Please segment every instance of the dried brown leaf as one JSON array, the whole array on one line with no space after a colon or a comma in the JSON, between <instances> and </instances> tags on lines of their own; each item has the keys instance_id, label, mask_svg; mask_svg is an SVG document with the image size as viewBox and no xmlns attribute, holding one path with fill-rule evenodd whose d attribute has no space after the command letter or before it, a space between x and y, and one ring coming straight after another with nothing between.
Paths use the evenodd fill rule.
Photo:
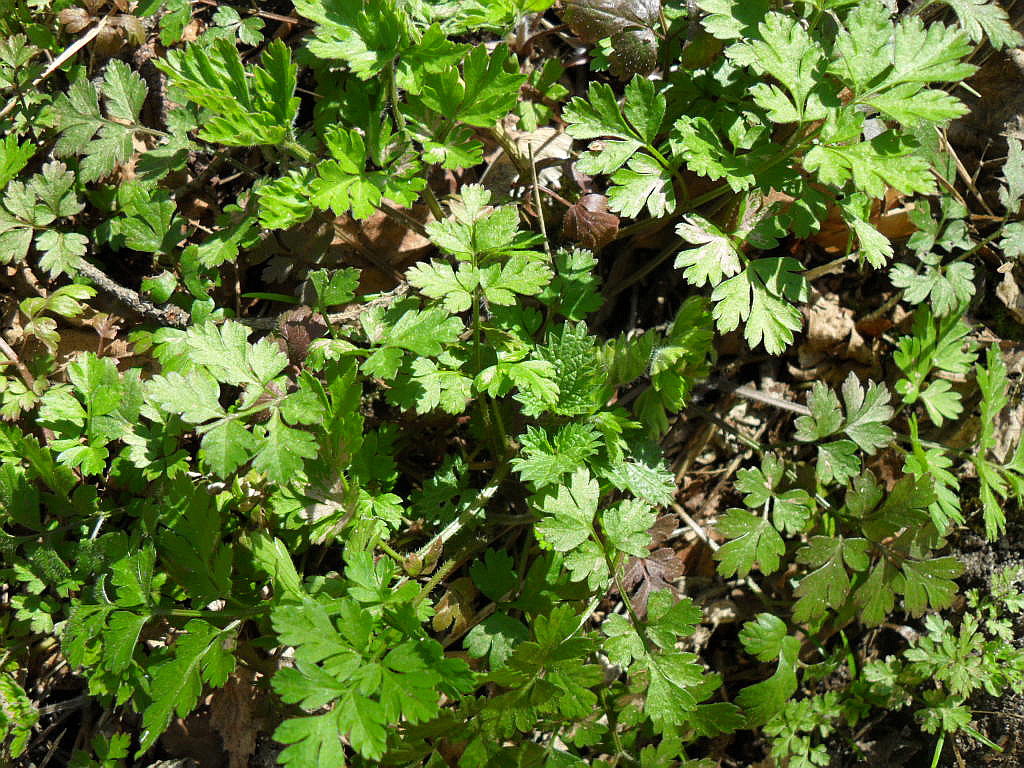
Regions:
<instances>
[{"instance_id":1,"label":"dried brown leaf","mask_svg":"<svg viewBox=\"0 0 1024 768\"><path fill-rule=\"evenodd\" d=\"M93 19L89 12L82 8L76 7L63 9L58 15L58 19L67 34L77 34L89 26Z\"/></svg>"},{"instance_id":2,"label":"dried brown leaf","mask_svg":"<svg viewBox=\"0 0 1024 768\"><path fill-rule=\"evenodd\" d=\"M328 328L321 315L313 313L308 306L300 306L283 314L280 323L281 342L291 364L299 365L306 359L310 345L313 341L326 335Z\"/></svg>"},{"instance_id":3,"label":"dried brown leaf","mask_svg":"<svg viewBox=\"0 0 1024 768\"><path fill-rule=\"evenodd\" d=\"M645 558L630 558L623 571L623 586L631 595L631 602L641 619L646 615L648 598L651 592L664 589L674 590L673 582L683 575L682 564L672 548L662 547L652 552Z\"/></svg>"},{"instance_id":4,"label":"dried brown leaf","mask_svg":"<svg viewBox=\"0 0 1024 768\"><path fill-rule=\"evenodd\" d=\"M260 693L250 679L241 679L237 673L231 676L224 686L214 692L210 705L210 719L213 729L219 734L224 750L228 755L230 768L245 768L251 764L251 758L255 754L260 722L260 718L254 716L254 701Z\"/></svg>"},{"instance_id":5,"label":"dried brown leaf","mask_svg":"<svg viewBox=\"0 0 1024 768\"><path fill-rule=\"evenodd\" d=\"M563 222L563 234L566 238L576 241L586 248L595 251L613 241L619 229L619 217L609 212L607 197L597 194L587 194L567 210Z\"/></svg>"},{"instance_id":6,"label":"dried brown leaf","mask_svg":"<svg viewBox=\"0 0 1024 768\"><path fill-rule=\"evenodd\" d=\"M432 627L437 633L450 628L452 633L456 635L461 634L466 628L474 616L473 601L477 593L471 578L464 577L453 581L436 605L436 612L432 620Z\"/></svg>"}]
</instances>

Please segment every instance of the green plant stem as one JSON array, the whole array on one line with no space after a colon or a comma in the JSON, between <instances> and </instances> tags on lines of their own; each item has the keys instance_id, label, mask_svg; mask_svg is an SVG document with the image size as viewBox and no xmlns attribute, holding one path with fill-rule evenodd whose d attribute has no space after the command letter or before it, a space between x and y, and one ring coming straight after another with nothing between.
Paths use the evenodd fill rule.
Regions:
<instances>
[{"instance_id":1,"label":"green plant stem","mask_svg":"<svg viewBox=\"0 0 1024 768\"><path fill-rule=\"evenodd\" d=\"M439 221L445 218L439 202L433 191L428 184L423 191L423 196L431 213L435 219Z\"/></svg>"},{"instance_id":2,"label":"green plant stem","mask_svg":"<svg viewBox=\"0 0 1024 768\"><path fill-rule=\"evenodd\" d=\"M153 608L147 609L152 616L165 616L171 618L193 618L214 619L229 618L237 620L260 615L269 611L271 606L267 604L263 606L254 606L250 608L237 610L225 610L221 611L175 608Z\"/></svg>"},{"instance_id":3,"label":"green plant stem","mask_svg":"<svg viewBox=\"0 0 1024 768\"><path fill-rule=\"evenodd\" d=\"M281 146L295 157L302 162L307 163L312 162L315 156L312 152L293 138L289 138L284 141Z\"/></svg>"},{"instance_id":4,"label":"green plant stem","mask_svg":"<svg viewBox=\"0 0 1024 768\"><path fill-rule=\"evenodd\" d=\"M688 200L689 196L688 187L678 167L673 166L655 146L648 144L644 146L647 150L664 169L669 171L675 180L679 183L681 196L682 200Z\"/></svg>"},{"instance_id":5,"label":"green plant stem","mask_svg":"<svg viewBox=\"0 0 1024 768\"><path fill-rule=\"evenodd\" d=\"M599 534L595 522L591 528L591 534L594 541L598 544L626 610L632 624L646 651L649 655L653 650L650 641L646 636L643 625L624 586L618 564L619 557L613 558L606 544Z\"/></svg>"},{"instance_id":6,"label":"green plant stem","mask_svg":"<svg viewBox=\"0 0 1024 768\"><path fill-rule=\"evenodd\" d=\"M513 452L514 448L508 432L505 427L504 420L501 413L500 404L493 398L487 396L488 401L494 418L494 425L499 435L502 457L507 457Z\"/></svg>"},{"instance_id":7,"label":"green plant stem","mask_svg":"<svg viewBox=\"0 0 1024 768\"><path fill-rule=\"evenodd\" d=\"M681 237L677 237L656 256L646 263L638 270L625 279L620 281L614 285L610 284L606 286L605 297L609 299L620 294L645 278L671 256L677 253L685 242Z\"/></svg>"},{"instance_id":8,"label":"green plant stem","mask_svg":"<svg viewBox=\"0 0 1024 768\"><path fill-rule=\"evenodd\" d=\"M533 147L532 143L528 144L534 196L534 203L536 207L538 221L543 238L545 251L550 261L552 258L551 247L547 232L539 184Z\"/></svg>"},{"instance_id":9,"label":"green plant stem","mask_svg":"<svg viewBox=\"0 0 1024 768\"><path fill-rule=\"evenodd\" d=\"M972 248L961 253L946 263L949 264L966 260L1001 236L1005 227L1005 221L1004 225L1000 227L992 234L975 244Z\"/></svg>"},{"instance_id":10,"label":"green plant stem","mask_svg":"<svg viewBox=\"0 0 1024 768\"><path fill-rule=\"evenodd\" d=\"M443 563L435 572L423 587L412 602L412 606L418 606L433 590L442 581L448 576L458 563L458 558L451 558Z\"/></svg>"},{"instance_id":11,"label":"green plant stem","mask_svg":"<svg viewBox=\"0 0 1024 768\"><path fill-rule=\"evenodd\" d=\"M635 762L626 751L618 731L618 721L617 712L614 707L609 705L606 687L602 687L599 692L602 708L608 719L608 729L610 734L616 751L615 760L617 761L620 757Z\"/></svg>"},{"instance_id":12,"label":"green plant stem","mask_svg":"<svg viewBox=\"0 0 1024 768\"><path fill-rule=\"evenodd\" d=\"M945 742L945 731L940 733L934 750L930 768L937 768Z\"/></svg>"},{"instance_id":13,"label":"green plant stem","mask_svg":"<svg viewBox=\"0 0 1024 768\"><path fill-rule=\"evenodd\" d=\"M390 546L385 540L378 540L377 545L378 547L393 559L400 565L404 565L407 559L404 557Z\"/></svg>"},{"instance_id":14,"label":"green plant stem","mask_svg":"<svg viewBox=\"0 0 1024 768\"><path fill-rule=\"evenodd\" d=\"M509 462L501 462L495 470L487 484L478 494L472 503L456 520L449 524L426 544L417 551L417 555L422 558L426 558L439 541L442 545L453 537L471 520L476 519L476 513L487 504L507 477L510 471Z\"/></svg>"},{"instance_id":15,"label":"green plant stem","mask_svg":"<svg viewBox=\"0 0 1024 768\"><path fill-rule=\"evenodd\" d=\"M479 287L473 291L472 302L473 344L474 376L481 372L481 327L480 296ZM474 258L474 267L476 266Z\"/></svg>"},{"instance_id":16,"label":"green plant stem","mask_svg":"<svg viewBox=\"0 0 1024 768\"><path fill-rule=\"evenodd\" d=\"M612 286L606 286L605 297L611 298L621 293L639 282L645 278L669 258L677 253L686 241L678 236L654 258L646 263L638 270L625 279ZM713 211L707 213L711 216L718 208Z\"/></svg>"},{"instance_id":17,"label":"green plant stem","mask_svg":"<svg viewBox=\"0 0 1024 768\"><path fill-rule=\"evenodd\" d=\"M395 63L393 59L384 66L383 75L386 92L386 97L394 120L397 128L401 131L405 131L406 127L406 122L403 114L399 106L395 67Z\"/></svg>"}]
</instances>

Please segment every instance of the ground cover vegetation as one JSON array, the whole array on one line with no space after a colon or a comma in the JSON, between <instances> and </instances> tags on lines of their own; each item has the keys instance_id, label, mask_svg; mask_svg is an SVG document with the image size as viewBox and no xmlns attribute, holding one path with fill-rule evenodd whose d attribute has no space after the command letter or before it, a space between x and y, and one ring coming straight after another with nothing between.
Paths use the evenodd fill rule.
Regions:
<instances>
[{"instance_id":1,"label":"ground cover vegetation","mask_svg":"<svg viewBox=\"0 0 1024 768\"><path fill-rule=\"evenodd\" d=\"M964 754L1019 765L1021 713L1008 703L1024 693L1021 571L1014 566L1024 474L1018 389L1021 328L1009 299L1023 247L1024 146L996 131L983 158L959 154L947 128L970 117L978 65L1023 43L1004 7L985 0L694 0L298 0L246 5L184 0L3 0L0 4L0 310L0 735L5 763L110 768L193 758L202 766L715 766L964 765Z\"/></svg>"}]
</instances>

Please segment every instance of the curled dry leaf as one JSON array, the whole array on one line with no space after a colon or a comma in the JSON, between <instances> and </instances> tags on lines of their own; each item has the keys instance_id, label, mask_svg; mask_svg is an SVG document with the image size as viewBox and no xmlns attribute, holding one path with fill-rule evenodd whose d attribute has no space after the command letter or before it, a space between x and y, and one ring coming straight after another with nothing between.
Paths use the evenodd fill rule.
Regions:
<instances>
[{"instance_id":1,"label":"curled dry leaf","mask_svg":"<svg viewBox=\"0 0 1024 768\"><path fill-rule=\"evenodd\" d=\"M471 579L467 577L463 577L452 582L436 605L436 612L432 620L433 629L439 632L450 628L453 634L461 634L466 628L474 616L473 601L477 593L476 589Z\"/></svg>"},{"instance_id":2,"label":"curled dry leaf","mask_svg":"<svg viewBox=\"0 0 1024 768\"><path fill-rule=\"evenodd\" d=\"M631 593L631 601L640 618L646 617L648 599L652 591L666 589L675 592L674 582L684 574L683 564L672 547L662 546L675 529L677 520L674 515L664 515L648 530L652 538L650 554L644 558L630 558L623 571L623 586L626 591Z\"/></svg>"},{"instance_id":3,"label":"curled dry leaf","mask_svg":"<svg viewBox=\"0 0 1024 768\"><path fill-rule=\"evenodd\" d=\"M72 7L63 9L58 15L58 20L63 27L65 32L72 35L77 34L86 28L93 21L93 17L86 9L78 7Z\"/></svg>"},{"instance_id":4,"label":"curled dry leaf","mask_svg":"<svg viewBox=\"0 0 1024 768\"><path fill-rule=\"evenodd\" d=\"M127 44L133 46L140 46L145 40L145 29L141 20L136 16L125 13L104 17L100 15L101 11L95 4L88 4L88 8L74 7L66 8L58 14L58 19L66 34L73 35L80 34L89 27L102 21L103 25L92 44L92 50L101 57L111 57Z\"/></svg>"},{"instance_id":5,"label":"curled dry leaf","mask_svg":"<svg viewBox=\"0 0 1024 768\"><path fill-rule=\"evenodd\" d=\"M567 161L572 155L572 137L552 127L541 127L533 131L523 132L509 126L499 125L495 130L496 135L500 130L506 140L503 146L505 150L494 161L488 169L482 183L492 194L493 200L502 201L532 195L532 180L531 157L537 174L537 180L542 186L556 191L564 188L563 178Z\"/></svg>"},{"instance_id":6,"label":"curled dry leaf","mask_svg":"<svg viewBox=\"0 0 1024 768\"><path fill-rule=\"evenodd\" d=\"M563 236L595 252L615 239L619 227L620 217L609 212L607 197L599 194L588 194L581 197L579 201L566 211L563 222Z\"/></svg>"},{"instance_id":7,"label":"curled dry leaf","mask_svg":"<svg viewBox=\"0 0 1024 768\"><path fill-rule=\"evenodd\" d=\"M281 338L279 344L287 355L291 364L297 365L306 359L310 345L313 340L323 337L327 334L328 328L321 315L313 313L309 306L300 306L282 315L280 323Z\"/></svg>"},{"instance_id":8,"label":"curled dry leaf","mask_svg":"<svg viewBox=\"0 0 1024 768\"><path fill-rule=\"evenodd\" d=\"M1024 398L1020 398L1021 377L1024 372L1024 351L1016 348L1004 352L1004 358L1011 381L1009 389L1010 400L1009 407L1005 408L996 415L995 444L992 449L992 455L999 462L1009 461L1021 440L1024 429Z\"/></svg>"},{"instance_id":9,"label":"curled dry leaf","mask_svg":"<svg viewBox=\"0 0 1024 768\"><path fill-rule=\"evenodd\" d=\"M996 271L1002 275L1001 281L996 288L996 295L1004 305L1015 320L1020 323L1024 323L1024 298L1018 282L1013 275L1013 262L1007 262Z\"/></svg>"},{"instance_id":10,"label":"curled dry leaf","mask_svg":"<svg viewBox=\"0 0 1024 768\"><path fill-rule=\"evenodd\" d=\"M241 670L231 676L223 687L215 691L211 698L210 709L210 719L213 729L219 734L224 750L228 754L229 768L244 768L251 765L251 759L256 750L258 733L262 723L256 715L255 703L260 691L253 683L250 673Z\"/></svg>"}]
</instances>

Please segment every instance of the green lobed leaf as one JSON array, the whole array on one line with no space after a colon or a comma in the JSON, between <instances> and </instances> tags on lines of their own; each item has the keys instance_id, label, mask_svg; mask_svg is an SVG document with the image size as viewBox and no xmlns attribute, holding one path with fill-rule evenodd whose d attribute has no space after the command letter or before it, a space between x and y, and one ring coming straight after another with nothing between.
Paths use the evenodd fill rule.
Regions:
<instances>
[{"instance_id":1,"label":"green lobed leaf","mask_svg":"<svg viewBox=\"0 0 1024 768\"><path fill-rule=\"evenodd\" d=\"M143 713L143 729L136 757L143 755L167 728L173 715L185 716L193 710L205 686L220 687L226 682L235 665L234 656L223 645L229 632L211 625L203 620L193 619L185 627L185 633L178 638L174 646L174 658L159 664L152 673L150 692L152 700Z\"/></svg>"},{"instance_id":2,"label":"green lobed leaf","mask_svg":"<svg viewBox=\"0 0 1024 768\"><path fill-rule=\"evenodd\" d=\"M720 532L730 540L715 553L715 559L719 561L718 572L725 577L735 575L741 578L746 577L756 564L766 576L778 569L785 546L781 538L769 520L754 515L745 509L733 508L720 520L717 527Z\"/></svg>"},{"instance_id":3,"label":"green lobed leaf","mask_svg":"<svg viewBox=\"0 0 1024 768\"><path fill-rule=\"evenodd\" d=\"M648 548L651 543L651 537L648 532L658 515L640 500L626 500L605 511L602 516L602 525L608 540L617 550L638 557L646 557L649 553Z\"/></svg>"},{"instance_id":4,"label":"green lobed leaf","mask_svg":"<svg viewBox=\"0 0 1024 768\"><path fill-rule=\"evenodd\" d=\"M557 551L566 552L577 548L593 534L593 523L599 495L599 486L586 469L580 468L573 473L568 486L560 486L554 496L548 495L544 500L541 507L545 515L536 527L539 534Z\"/></svg>"}]
</instances>

